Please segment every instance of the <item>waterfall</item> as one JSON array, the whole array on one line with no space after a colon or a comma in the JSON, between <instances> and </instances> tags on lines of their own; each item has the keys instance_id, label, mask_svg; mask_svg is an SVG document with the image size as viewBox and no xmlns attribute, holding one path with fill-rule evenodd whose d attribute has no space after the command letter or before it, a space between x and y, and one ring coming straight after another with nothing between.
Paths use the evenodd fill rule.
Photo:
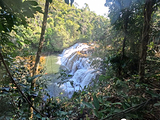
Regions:
<instances>
[{"instance_id":1,"label":"waterfall","mask_svg":"<svg viewBox=\"0 0 160 120\"><path fill-rule=\"evenodd\" d=\"M67 49L63 50L62 54L60 55L59 60L57 63L59 64L69 72L67 73L73 77L68 78L65 83L61 84L60 87L65 94L69 97L70 97L73 95L74 91L82 90L86 86L93 80L91 79L95 79L98 73L98 71L94 69L95 68L91 65L92 61L89 58L90 51L94 48L92 43L89 45L85 43L76 43L76 44ZM53 95L53 92L52 93Z\"/></svg>"}]
</instances>

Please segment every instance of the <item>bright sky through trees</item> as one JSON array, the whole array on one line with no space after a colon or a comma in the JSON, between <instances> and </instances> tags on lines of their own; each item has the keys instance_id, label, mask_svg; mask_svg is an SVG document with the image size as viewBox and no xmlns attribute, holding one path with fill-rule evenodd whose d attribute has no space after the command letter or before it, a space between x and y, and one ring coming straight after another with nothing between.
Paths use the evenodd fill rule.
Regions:
<instances>
[{"instance_id":1,"label":"bright sky through trees","mask_svg":"<svg viewBox=\"0 0 160 120\"><path fill-rule=\"evenodd\" d=\"M104 5L106 1L107 0L75 0L75 4L76 3L79 5L78 8L81 8L85 6L85 4L86 2L89 6L90 10L95 12L96 14L101 15L107 14L108 10L108 8L104 6Z\"/></svg>"}]
</instances>

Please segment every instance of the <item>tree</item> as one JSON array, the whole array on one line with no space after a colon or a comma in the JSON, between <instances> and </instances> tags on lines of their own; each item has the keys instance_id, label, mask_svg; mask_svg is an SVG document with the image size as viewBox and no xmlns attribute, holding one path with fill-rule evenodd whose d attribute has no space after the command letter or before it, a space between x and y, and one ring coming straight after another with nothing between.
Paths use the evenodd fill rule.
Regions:
<instances>
[{"instance_id":1,"label":"tree","mask_svg":"<svg viewBox=\"0 0 160 120\"><path fill-rule=\"evenodd\" d=\"M33 71L33 75L31 76L34 76L36 74L37 66L39 62L41 53L45 39L44 34L45 36L45 31L47 23L48 10L50 1L48 0L46 0L45 4L45 8L43 20L42 25L41 34L40 38L39 45L36 57L36 60ZM35 85L35 81L33 81L32 83L32 87L33 89Z\"/></svg>"},{"instance_id":2,"label":"tree","mask_svg":"<svg viewBox=\"0 0 160 120\"><path fill-rule=\"evenodd\" d=\"M139 72L140 80L144 80L145 68L145 64L147 53L147 48L148 42L150 38L150 34L151 22L152 15L154 10L154 6L156 2L156 0L146 0L145 2L144 9L143 14L144 12L144 20L143 25L142 38L140 46L140 55L139 68Z\"/></svg>"},{"instance_id":3,"label":"tree","mask_svg":"<svg viewBox=\"0 0 160 120\"><path fill-rule=\"evenodd\" d=\"M105 5L109 7L109 11L110 11L109 15L111 22L111 23L114 27L112 28L115 29L119 31L123 31L123 40L121 53L122 55L122 59L125 55L125 51L126 43L130 41L128 40L132 38L127 38L130 32L134 33L132 32L134 31L130 31L130 29L135 27L135 18L138 17L134 15L137 14L137 9L140 9L139 6L140 2L139 4L138 1L132 0L106 0L106 4ZM132 43L134 43L133 41ZM138 5L138 8L137 7Z\"/></svg>"},{"instance_id":4,"label":"tree","mask_svg":"<svg viewBox=\"0 0 160 120\"><path fill-rule=\"evenodd\" d=\"M33 75L32 76L36 75L36 71L37 71L38 64L40 60L41 53L45 39L44 34L45 36L45 32L47 21L48 12L50 0L46 0L45 5L44 15L42 25L41 34L39 44L37 53L35 63L33 70ZM36 84L36 79L34 79L31 84L31 88L33 91ZM33 118L33 109L31 106L30 110L31 108L31 118ZM33 106L33 102L32 100L32 104Z\"/></svg>"},{"instance_id":5,"label":"tree","mask_svg":"<svg viewBox=\"0 0 160 120\"><path fill-rule=\"evenodd\" d=\"M120 48L116 47L120 50L118 50L116 59L120 59L118 60L122 62L117 63L118 67L117 76L121 77L124 72L123 73L123 68L125 65L126 59L134 59L132 58L127 58L127 53L129 53L129 51L126 51L124 50L130 47L130 48L132 47L127 44L128 43L133 40L133 42L130 42L134 44L135 39L129 40L132 39L127 36L129 36L129 32L130 33L134 34L132 36L136 35L134 33L136 32L130 31L132 30L130 29L135 27L135 25L134 23L136 22L134 18L138 17L136 16L135 16L137 8L137 1L131 0L106 0L106 4L105 5L109 7L109 15L108 15L110 19L111 23L113 27L112 26L113 31L118 31L117 34L119 34L120 37L116 37L117 41L120 45L118 46L122 46Z\"/></svg>"}]
</instances>

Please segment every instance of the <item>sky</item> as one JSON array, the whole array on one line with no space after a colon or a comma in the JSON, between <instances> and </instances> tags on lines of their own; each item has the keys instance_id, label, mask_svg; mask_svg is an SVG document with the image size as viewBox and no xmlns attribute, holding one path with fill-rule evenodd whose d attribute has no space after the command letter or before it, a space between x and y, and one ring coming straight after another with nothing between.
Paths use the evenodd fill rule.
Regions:
<instances>
[{"instance_id":1,"label":"sky","mask_svg":"<svg viewBox=\"0 0 160 120\"><path fill-rule=\"evenodd\" d=\"M73 1L79 5L78 8L80 8L84 7L84 5L86 2L89 6L90 10L95 12L96 14L101 15L107 14L108 8L104 6L104 5L106 1L107 0L75 0Z\"/></svg>"}]
</instances>

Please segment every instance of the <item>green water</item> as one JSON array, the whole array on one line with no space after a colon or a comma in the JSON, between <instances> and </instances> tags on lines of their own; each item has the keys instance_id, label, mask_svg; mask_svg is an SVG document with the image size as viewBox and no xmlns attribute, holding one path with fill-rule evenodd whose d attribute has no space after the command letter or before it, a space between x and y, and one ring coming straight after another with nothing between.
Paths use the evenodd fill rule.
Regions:
<instances>
[{"instance_id":1,"label":"green water","mask_svg":"<svg viewBox=\"0 0 160 120\"><path fill-rule=\"evenodd\" d=\"M58 60L58 55L49 55L51 56L46 56L45 69L45 74L53 74L58 72L59 70L60 65L56 64L56 63Z\"/></svg>"},{"instance_id":2,"label":"green water","mask_svg":"<svg viewBox=\"0 0 160 120\"><path fill-rule=\"evenodd\" d=\"M66 93L64 93L64 90L63 90L53 83L55 83L59 82L59 79L56 78L60 75L54 73L57 73L59 70L60 65L56 64L58 60L58 55L49 55L51 56L46 56L45 68L46 72L45 70L45 75L43 77L45 80L45 84L46 82L47 88L48 90L50 95L55 97L60 96L67 96ZM61 93L62 93L64 94L60 94Z\"/></svg>"}]
</instances>

